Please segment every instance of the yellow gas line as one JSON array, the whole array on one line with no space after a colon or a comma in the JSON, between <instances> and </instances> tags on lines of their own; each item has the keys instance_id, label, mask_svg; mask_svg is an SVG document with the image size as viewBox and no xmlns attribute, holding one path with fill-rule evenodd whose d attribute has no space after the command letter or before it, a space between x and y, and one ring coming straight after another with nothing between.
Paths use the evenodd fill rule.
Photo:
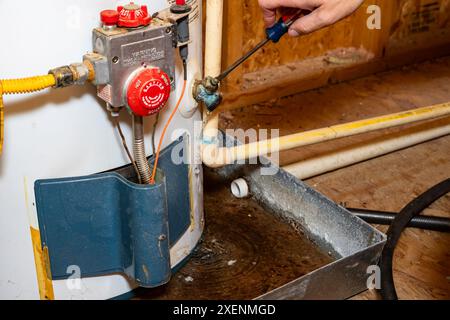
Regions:
<instances>
[{"instance_id":1,"label":"yellow gas line","mask_svg":"<svg viewBox=\"0 0 450 320\"><path fill-rule=\"evenodd\" d=\"M3 88L1 80L0 83L0 155L1 155L3 150L4 132L4 114L3 95Z\"/></svg>"},{"instance_id":2,"label":"yellow gas line","mask_svg":"<svg viewBox=\"0 0 450 320\"><path fill-rule=\"evenodd\" d=\"M49 75L38 76L20 79L16 79L0 80L2 84L4 94L10 94L31 93L37 91L43 90L43 89L55 86L56 82L54 75L48 74Z\"/></svg>"},{"instance_id":3,"label":"yellow gas line","mask_svg":"<svg viewBox=\"0 0 450 320\"><path fill-rule=\"evenodd\" d=\"M37 76L28 78L16 79L0 80L0 155L2 154L4 137L4 113L3 94L14 94L29 93L39 91L51 87L55 86L56 82L55 77L51 74L47 74L49 75Z\"/></svg>"},{"instance_id":4,"label":"yellow gas line","mask_svg":"<svg viewBox=\"0 0 450 320\"><path fill-rule=\"evenodd\" d=\"M42 90L51 87L55 86L56 82L54 75L44 75L35 77L19 79L4 80L0 80L0 155L2 155L4 138L4 113L3 94L14 94L29 93ZM44 300L54 300L54 294L50 272L48 270L48 254L45 249L43 251L39 231L32 226L30 229L35 260L35 264L37 275L40 298ZM28 204L28 197L26 187L25 189L25 196Z\"/></svg>"},{"instance_id":5,"label":"yellow gas line","mask_svg":"<svg viewBox=\"0 0 450 320\"><path fill-rule=\"evenodd\" d=\"M305 132L298 133L277 138L252 143L229 148L219 147L216 142L208 141L204 140L202 153L203 157L203 162L210 167L217 168L240 161L246 160L269 154L336 139L403 125L420 121L432 119L448 115L450 115L450 102L437 105L415 109L403 112L342 124Z\"/></svg>"}]
</instances>

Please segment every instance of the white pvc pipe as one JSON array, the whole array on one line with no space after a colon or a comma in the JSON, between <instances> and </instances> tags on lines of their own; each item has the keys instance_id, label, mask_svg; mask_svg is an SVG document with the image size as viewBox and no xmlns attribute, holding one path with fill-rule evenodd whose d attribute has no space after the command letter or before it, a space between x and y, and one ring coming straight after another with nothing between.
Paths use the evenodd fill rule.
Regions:
<instances>
[{"instance_id":1,"label":"white pvc pipe","mask_svg":"<svg viewBox=\"0 0 450 320\"><path fill-rule=\"evenodd\" d=\"M212 143L203 145L203 160L204 164L212 168L216 168L264 155L272 154L276 152L283 151L327 141L379 130L421 121L428 120L450 115L450 103L441 104L373 118L361 120L294 134L277 138L252 143L229 148L221 147L220 149L217 144Z\"/></svg>"},{"instance_id":2,"label":"white pvc pipe","mask_svg":"<svg viewBox=\"0 0 450 320\"><path fill-rule=\"evenodd\" d=\"M214 77L219 75L221 72L222 48L223 20L223 0L207 0L206 5L206 21L205 44L205 66L204 75L205 77L210 76ZM204 118L204 129L203 136L206 141L215 141L218 135L219 117L219 113L208 114L208 113L205 107Z\"/></svg>"},{"instance_id":3,"label":"white pvc pipe","mask_svg":"<svg viewBox=\"0 0 450 320\"><path fill-rule=\"evenodd\" d=\"M223 20L223 0L207 0L206 7L206 24L205 47L205 76L218 76L221 72L222 46Z\"/></svg>"},{"instance_id":4,"label":"white pvc pipe","mask_svg":"<svg viewBox=\"0 0 450 320\"><path fill-rule=\"evenodd\" d=\"M450 134L450 118L445 118L440 120L411 128L396 134L391 135L387 137L383 136L366 144L355 147L351 147L321 156L309 159L290 165L284 167L285 170L300 179L306 179L358 163L415 145Z\"/></svg>"},{"instance_id":5,"label":"white pvc pipe","mask_svg":"<svg viewBox=\"0 0 450 320\"><path fill-rule=\"evenodd\" d=\"M231 187L231 191L234 196L239 199L245 198L249 196L249 188L248 184L246 180L242 178L241 178L232 182Z\"/></svg>"},{"instance_id":6,"label":"white pvc pipe","mask_svg":"<svg viewBox=\"0 0 450 320\"><path fill-rule=\"evenodd\" d=\"M219 111L209 114L204 111L204 123L202 153L202 159L204 164L210 167L217 168L240 161L254 158L276 152L283 151L326 141L387 128L440 117L450 115L450 102L429 107L421 108L408 111L349 123L295 134L275 139L271 139L230 148L219 147L217 141L219 122ZM221 70L222 46L223 12L223 0L207 0L206 36L205 45L205 76L216 76L220 74Z\"/></svg>"}]
</instances>

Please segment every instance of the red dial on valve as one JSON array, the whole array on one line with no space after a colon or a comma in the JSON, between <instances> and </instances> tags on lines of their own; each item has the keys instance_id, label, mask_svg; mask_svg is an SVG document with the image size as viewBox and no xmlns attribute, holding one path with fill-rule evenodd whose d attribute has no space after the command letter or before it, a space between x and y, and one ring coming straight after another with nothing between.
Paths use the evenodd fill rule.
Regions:
<instances>
[{"instance_id":1,"label":"red dial on valve","mask_svg":"<svg viewBox=\"0 0 450 320\"><path fill-rule=\"evenodd\" d=\"M131 81L127 90L127 98L128 106L134 114L145 117L155 114L162 110L165 106L170 96L171 88L170 79L168 75L159 68L146 68L139 72Z\"/></svg>"},{"instance_id":2,"label":"red dial on valve","mask_svg":"<svg viewBox=\"0 0 450 320\"><path fill-rule=\"evenodd\" d=\"M133 2L124 6L120 6L116 9L119 13L118 26L126 28L135 28L149 25L152 19L148 12L147 6L143 5L142 6L138 5Z\"/></svg>"}]
</instances>

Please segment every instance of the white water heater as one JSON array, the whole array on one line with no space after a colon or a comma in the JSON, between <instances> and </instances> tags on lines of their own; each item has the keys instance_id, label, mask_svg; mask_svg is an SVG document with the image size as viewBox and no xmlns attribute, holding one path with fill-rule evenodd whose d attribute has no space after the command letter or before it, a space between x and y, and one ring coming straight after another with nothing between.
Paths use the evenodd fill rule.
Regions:
<instances>
[{"instance_id":1,"label":"white water heater","mask_svg":"<svg viewBox=\"0 0 450 320\"><path fill-rule=\"evenodd\" d=\"M188 16L190 40L180 44L188 47L186 93L168 129L162 144L160 175L161 185L144 189L126 177L125 172L134 172L115 124L119 104L125 106L118 117L129 146L133 145L132 114L134 107L151 107L163 97L153 97L146 92L156 85L154 77L168 84L163 90L168 100L164 109L148 113L144 120L145 157L153 158L152 138L158 142L182 92L184 79L183 64L176 39L176 21L162 22L157 15L175 4L175 0L142 0L138 3L149 13L143 30L132 21L141 19L138 15L130 17L130 25L114 28L116 16L107 16L101 26L100 13L108 9L121 13L118 8L135 8L129 1L53 0L29 1L17 20L17 1L5 0L0 2L0 24L3 28L0 70L0 79L17 78L46 73L54 67L79 61L93 53L101 55L104 60L90 61L98 75L98 83L48 90L38 93L4 97L5 111L4 146L0 161L0 299L110 299L129 293L139 286L154 287L168 281L172 272L182 265L196 247L203 231L203 194L202 167L194 161L197 122L201 121L201 113L190 93L192 83L202 75L202 0L185 1L191 7ZM170 157L177 143L183 144L185 162L174 164ZM147 95L143 103L134 99L140 90ZM153 277L166 267L164 263L169 265L163 277L154 281ZM118 45L117 38L128 34L130 39ZM161 29L161 34L147 29L150 19L152 27ZM155 137L152 137L158 111L159 115ZM174 41L173 48L167 39L172 33ZM129 72L123 79L118 76L119 72ZM164 254L162 246L168 246L168 255ZM149 86L140 88L145 78ZM150 32L154 32L151 39L145 40ZM156 206L160 215L153 214ZM154 233L154 225L161 225ZM145 41L136 40L141 35Z\"/></svg>"}]
</instances>

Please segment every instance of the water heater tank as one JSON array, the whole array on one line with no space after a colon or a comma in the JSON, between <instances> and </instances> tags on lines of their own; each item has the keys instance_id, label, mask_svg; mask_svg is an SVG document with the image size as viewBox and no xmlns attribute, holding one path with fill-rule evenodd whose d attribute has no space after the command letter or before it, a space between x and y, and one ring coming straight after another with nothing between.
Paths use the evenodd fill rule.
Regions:
<instances>
[{"instance_id":1,"label":"water heater tank","mask_svg":"<svg viewBox=\"0 0 450 320\"><path fill-rule=\"evenodd\" d=\"M116 244L127 249L137 247L145 251L145 239L140 242L140 236L148 231L144 221L157 218L146 213L159 196L158 190L151 190L155 198L138 195L137 185L123 178L118 185L117 180L130 164L110 113L93 85L88 85L51 90L33 94L4 97L5 109L5 141L0 163L0 299L110 299L130 293L142 283L140 277L152 272L151 265L138 265L131 252L130 259L122 257L115 264L122 264L123 272L101 272L87 277L84 269L69 261L84 261L88 267L105 260L107 265L114 255L100 247L94 248L98 254L91 257L79 247L81 239L66 239L70 235L78 234L100 241L111 236L105 230L119 233L133 225L132 235L125 233L128 240L118 239ZM129 5L129 1L51 0L30 1L22 12L20 22L13 13L18 8L15 0L0 1L0 23L3 27L0 72L0 79L24 77L46 73L51 68L79 61L87 53L93 50L92 30L100 26L100 11ZM159 235L159 242L170 236L169 267L173 270L182 265L197 245L203 230L203 199L202 166L193 160L198 144L193 143L200 137L196 129L201 121L201 114L190 94L186 94L180 108L170 125L163 147L161 170L167 185L160 190L167 198L160 203L167 207L170 233ZM188 66L188 90L195 77L201 76L202 42L201 0L186 1L193 8L189 17L190 36ZM161 113L155 137L158 142L164 126L171 114L181 93L183 81L183 65L176 50L170 98ZM104 206L105 195L109 195L111 212L127 212L136 208L141 212L129 224L119 219L104 219L91 226L89 221L98 220L97 209ZM138 4L147 6L150 15L173 5L176 0L143 0ZM155 116L148 116L145 123L146 156L150 159L154 153L151 142ZM119 115L129 146L132 138L130 110L125 108ZM184 148L183 164L173 163L170 154L180 142ZM73 213L82 215L89 212L88 218L82 221ZM115 172L110 178L111 184L105 184L108 173ZM143 51L152 49L150 41ZM109 250L113 245L108 241Z\"/></svg>"}]
</instances>

